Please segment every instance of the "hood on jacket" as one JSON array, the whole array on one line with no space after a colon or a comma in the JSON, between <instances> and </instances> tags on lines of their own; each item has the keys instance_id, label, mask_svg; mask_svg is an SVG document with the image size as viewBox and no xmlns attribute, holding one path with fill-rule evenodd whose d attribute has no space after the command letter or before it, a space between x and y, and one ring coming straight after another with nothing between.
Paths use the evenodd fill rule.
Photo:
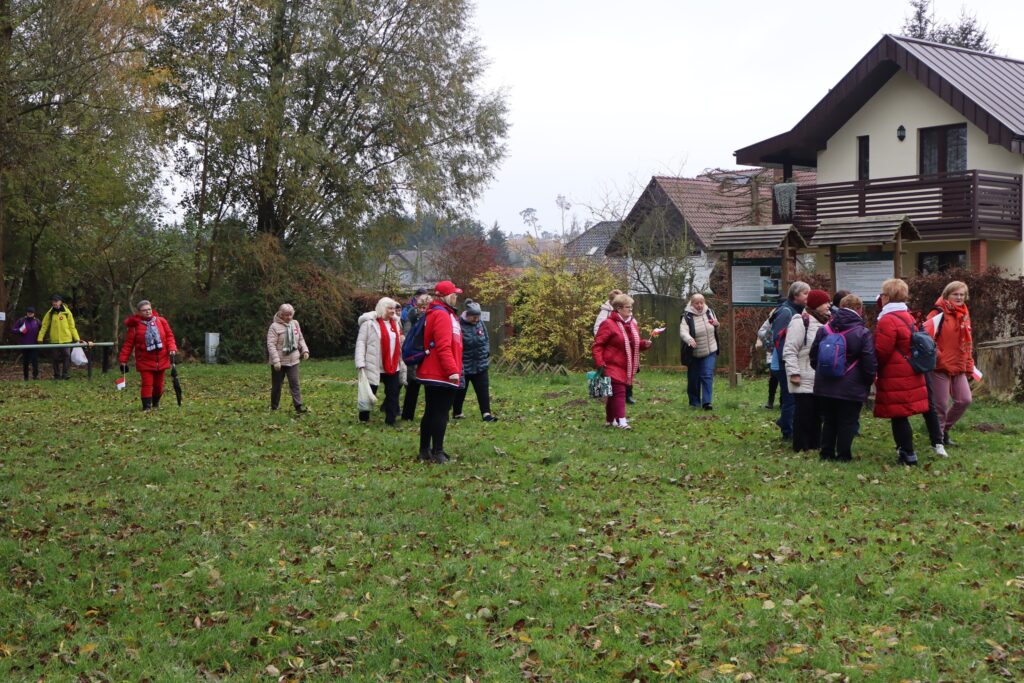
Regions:
<instances>
[{"instance_id":1,"label":"hood on jacket","mask_svg":"<svg viewBox=\"0 0 1024 683\"><path fill-rule=\"evenodd\" d=\"M711 316L714 317L713 311L712 313L709 307L705 304L703 311L698 313L691 304L687 304L684 310L686 312L696 316L702 316L710 312Z\"/></svg>"},{"instance_id":2,"label":"hood on jacket","mask_svg":"<svg viewBox=\"0 0 1024 683\"><path fill-rule=\"evenodd\" d=\"M846 308L839 308L834 314L828 324L831 329L836 332L840 332L864 324L863 318L853 310Z\"/></svg>"},{"instance_id":3,"label":"hood on jacket","mask_svg":"<svg viewBox=\"0 0 1024 683\"><path fill-rule=\"evenodd\" d=\"M362 326L361 325L368 321L377 320L376 312L372 311L363 314L359 317L358 321L358 325Z\"/></svg>"},{"instance_id":4,"label":"hood on jacket","mask_svg":"<svg viewBox=\"0 0 1024 683\"><path fill-rule=\"evenodd\" d=\"M280 316L280 312L276 312L274 316L272 322L283 325L287 324ZM294 314L290 323L295 321Z\"/></svg>"},{"instance_id":5,"label":"hood on jacket","mask_svg":"<svg viewBox=\"0 0 1024 683\"><path fill-rule=\"evenodd\" d=\"M609 312L609 313L614 310L612 305L608 302L607 301L603 303L602 303L600 307L600 310Z\"/></svg>"}]
</instances>

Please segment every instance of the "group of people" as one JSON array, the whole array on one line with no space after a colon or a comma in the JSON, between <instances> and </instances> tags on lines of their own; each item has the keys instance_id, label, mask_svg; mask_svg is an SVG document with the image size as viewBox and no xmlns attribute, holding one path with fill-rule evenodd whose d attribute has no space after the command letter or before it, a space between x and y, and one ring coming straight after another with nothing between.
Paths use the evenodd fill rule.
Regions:
<instances>
[{"instance_id":1,"label":"group of people","mask_svg":"<svg viewBox=\"0 0 1024 683\"><path fill-rule=\"evenodd\" d=\"M26 307L24 316L15 321L11 329L17 343L26 347L38 344L76 344L83 343L77 330L74 317L61 295L55 293L51 298L51 306L40 320L36 315L36 309L32 306ZM71 356L71 347L54 348L51 355L54 380L70 380ZM25 348L22 352L22 364L24 380L28 382L30 366L33 380L39 380L38 348Z\"/></svg>"},{"instance_id":2,"label":"group of people","mask_svg":"<svg viewBox=\"0 0 1024 683\"><path fill-rule=\"evenodd\" d=\"M918 461L910 418L921 414L927 426L932 450L937 456L947 457L946 447L954 445L949 435L972 401L970 385L975 373L967 285L959 281L949 282L919 326L908 307L909 289L905 281L895 278L884 281L876 301L879 311L873 332L866 327L863 301L856 295L840 290L833 297L802 282L792 283L786 301L771 314L760 333L771 350L771 367L780 392L780 415L776 421L783 440L791 441L794 451L818 451L822 460L851 461L853 441L860 431L860 413L874 386L874 416L889 420L900 464L915 465ZM921 333L927 334L934 346L915 337Z\"/></svg>"},{"instance_id":3,"label":"group of people","mask_svg":"<svg viewBox=\"0 0 1024 683\"><path fill-rule=\"evenodd\" d=\"M928 428L932 450L938 456L947 457L946 447L954 445L949 435L972 401L970 385L975 372L967 285L959 281L949 282L919 326L907 305L910 291L905 280L893 278L884 282L876 302L879 311L873 332L866 327L863 300L846 290L832 296L803 282L792 283L785 300L767 319L757 335L767 350L771 371L768 406L772 408L776 387L780 394L778 425L783 440L792 442L794 451L818 451L823 460L851 461L853 440L860 430L860 413L874 386L874 415L890 420L899 463L914 465L918 460L909 418L921 414ZM611 395L605 398L605 426L630 429L626 413L642 352L651 346L658 330L648 339L641 338L633 312L633 298L614 289L600 310L594 326L593 357L598 374L610 378ZM711 410L715 367L720 347L718 320L701 294L692 295L680 320L681 361L688 369L687 395L690 407ZM934 341L934 366L924 369L916 361L915 335L924 332Z\"/></svg>"}]
</instances>

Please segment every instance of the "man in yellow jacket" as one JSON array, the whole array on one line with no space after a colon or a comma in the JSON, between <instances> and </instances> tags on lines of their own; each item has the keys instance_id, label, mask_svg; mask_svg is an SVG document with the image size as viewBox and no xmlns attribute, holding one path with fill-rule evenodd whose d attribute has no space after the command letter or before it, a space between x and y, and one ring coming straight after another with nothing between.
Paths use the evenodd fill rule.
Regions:
<instances>
[{"instance_id":1,"label":"man in yellow jacket","mask_svg":"<svg viewBox=\"0 0 1024 683\"><path fill-rule=\"evenodd\" d=\"M44 315L38 337L38 343L62 344L77 343L81 341L71 312L65 304L61 295L56 294L51 297L51 309ZM70 379L71 351L69 347L53 349L52 359L54 379Z\"/></svg>"}]
</instances>

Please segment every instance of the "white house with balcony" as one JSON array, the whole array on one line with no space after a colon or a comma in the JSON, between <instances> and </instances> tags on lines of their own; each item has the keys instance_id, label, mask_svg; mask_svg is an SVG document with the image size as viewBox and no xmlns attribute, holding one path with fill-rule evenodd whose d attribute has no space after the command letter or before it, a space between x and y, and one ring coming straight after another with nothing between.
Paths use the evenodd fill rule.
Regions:
<instances>
[{"instance_id":1,"label":"white house with balcony","mask_svg":"<svg viewBox=\"0 0 1024 683\"><path fill-rule=\"evenodd\" d=\"M931 272L956 265L979 269L997 265L1012 274L1024 274L1024 244L1022 240L1022 176L1024 172L1024 61L915 39L886 35L789 131L735 151L739 164L782 168L785 178L793 178L794 169L817 169L815 183L795 183L781 203L776 192L774 222L793 222L809 242L824 219L844 219L855 229L858 219L887 215L907 215L921 239L903 244L900 262L902 273Z\"/></svg>"}]
</instances>

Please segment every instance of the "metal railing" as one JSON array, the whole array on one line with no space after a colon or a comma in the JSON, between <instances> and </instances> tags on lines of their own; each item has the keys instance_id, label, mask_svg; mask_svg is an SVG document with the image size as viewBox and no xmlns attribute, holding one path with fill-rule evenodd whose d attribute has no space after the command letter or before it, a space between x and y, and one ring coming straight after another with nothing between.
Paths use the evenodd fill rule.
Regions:
<instances>
[{"instance_id":1,"label":"metal railing","mask_svg":"<svg viewBox=\"0 0 1024 683\"><path fill-rule=\"evenodd\" d=\"M98 348L102 349L102 372L105 373L110 370L110 357L114 342L80 342L76 343L56 344L34 344L12 345L0 345L0 351L23 351L27 349L47 349L70 348L82 348L86 355L87 361L86 365L88 379L92 378L93 361L91 352L93 348Z\"/></svg>"}]
</instances>

